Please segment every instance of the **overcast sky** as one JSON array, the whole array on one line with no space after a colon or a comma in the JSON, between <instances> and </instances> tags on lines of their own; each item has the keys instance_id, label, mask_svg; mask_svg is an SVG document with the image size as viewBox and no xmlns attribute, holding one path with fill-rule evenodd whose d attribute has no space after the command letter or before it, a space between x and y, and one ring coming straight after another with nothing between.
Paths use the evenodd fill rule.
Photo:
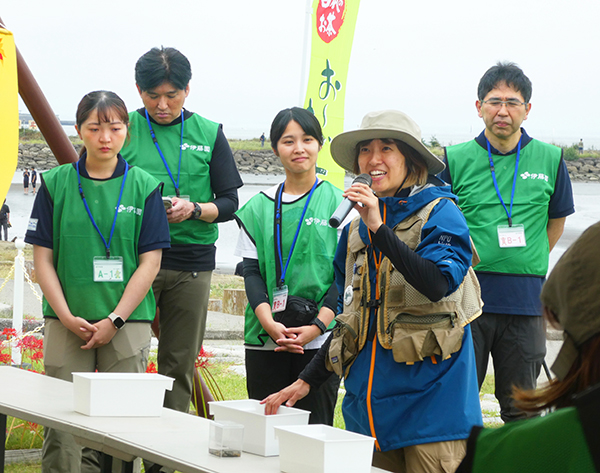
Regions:
<instances>
[{"instance_id":1,"label":"overcast sky","mask_svg":"<svg viewBox=\"0 0 600 473\"><path fill-rule=\"evenodd\" d=\"M493 2L478 0L361 0L347 84L345 129L357 128L365 112L389 108L405 111L419 123L427 140L434 134L445 144L475 137L483 126L475 111L476 88L481 75L499 59L517 62L533 82L532 110L524 126L532 136L568 145L582 137L587 144L600 148L599 118L600 8L599 0L516 0ZM134 63L149 48L162 45L179 48L191 61L193 74L186 108L223 123L228 136L266 133L274 116L280 109L299 104L307 0L166 0L84 2L80 0L0 0L0 17L14 34L15 41L55 112L64 120L74 120L76 106L84 93L103 88L117 92L132 110L142 105L134 83Z\"/></svg>"}]
</instances>

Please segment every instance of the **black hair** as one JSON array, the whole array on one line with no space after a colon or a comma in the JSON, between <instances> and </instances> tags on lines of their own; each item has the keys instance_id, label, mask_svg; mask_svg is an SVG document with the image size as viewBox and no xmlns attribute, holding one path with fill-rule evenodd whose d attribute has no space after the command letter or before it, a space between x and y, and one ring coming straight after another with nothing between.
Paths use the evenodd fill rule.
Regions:
<instances>
[{"instance_id":1,"label":"black hair","mask_svg":"<svg viewBox=\"0 0 600 473\"><path fill-rule=\"evenodd\" d=\"M525 103L529 103L532 93L532 84L530 80L516 64L511 62L499 62L486 71L480 80L477 93L480 101L484 100L488 93L502 83L506 83L507 86L512 87L522 94Z\"/></svg>"},{"instance_id":2,"label":"black hair","mask_svg":"<svg viewBox=\"0 0 600 473\"><path fill-rule=\"evenodd\" d=\"M280 111L276 116L271 124L270 135L271 146L277 152L277 143L282 136L289 123L293 121L297 122L307 135L314 137L322 147L324 140L320 123L313 113L305 109L298 107L292 107Z\"/></svg>"},{"instance_id":3,"label":"black hair","mask_svg":"<svg viewBox=\"0 0 600 473\"><path fill-rule=\"evenodd\" d=\"M153 48L138 59L135 68L135 77L136 83L142 91L147 91L155 88L166 82L170 83L178 89L183 90L187 87L191 78L192 74L190 62L181 52L174 48L169 47L165 48L161 46L161 48Z\"/></svg>"},{"instance_id":4,"label":"black hair","mask_svg":"<svg viewBox=\"0 0 600 473\"><path fill-rule=\"evenodd\" d=\"M118 95L110 91L94 91L85 95L81 100L78 106L76 114L76 122L79 132L83 124L89 117L92 111L97 110L98 118L101 122L110 122L111 118L115 115L121 122L127 126L129 125L129 117L126 105ZM79 155L81 156L85 151L85 146L82 146Z\"/></svg>"}]
</instances>

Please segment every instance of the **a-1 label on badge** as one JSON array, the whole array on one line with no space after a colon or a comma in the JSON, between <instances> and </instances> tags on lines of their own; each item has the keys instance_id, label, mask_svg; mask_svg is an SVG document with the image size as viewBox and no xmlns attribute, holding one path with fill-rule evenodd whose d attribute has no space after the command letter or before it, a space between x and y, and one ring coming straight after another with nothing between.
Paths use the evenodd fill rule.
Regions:
<instances>
[{"instance_id":1,"label":"a-1 label on badge","mask_svg":"<svg viewBox=\"0 0 600 473\"><path fill-rule=\"evenodd\" d=\"M498 233L499 245L501 248L524 247L526 246L526 242L525 235L524 225L520 224L510 226L506 225L499 225L497 228Z\"/></svg>"},{"instance_id":2,"label":"a-1 label on badge","mask_svg":"<svg viewBox=\"0 0 600 473\"><path fill-rule=\"evenodd\" d=\"M273 298L272 313L280 312L285 310L287 304L288 294L288 289L287 285L285 285L274 289L273 294Z\"/></svg>"},{"instance_id":3,"label":"a-1 label on badge","mask_svg":"<svg viewBox=\"0 0 600 473\"><path fill-rule=\"evenodd\" d=\"M123 257L112 257L108 258L107 257L94 257L93 264L94 278L94 282L123 282Z\"/></svg>"}]
</instances>

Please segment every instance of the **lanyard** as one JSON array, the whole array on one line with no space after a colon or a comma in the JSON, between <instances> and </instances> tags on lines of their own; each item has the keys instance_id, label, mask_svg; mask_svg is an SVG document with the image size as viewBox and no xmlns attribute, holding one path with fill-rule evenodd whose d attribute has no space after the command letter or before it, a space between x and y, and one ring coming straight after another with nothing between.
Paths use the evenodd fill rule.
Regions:
<instances>
[{"instance_id":1,"label":"lanyard","mask_svg":"<svg viewBox=\"0 0 600 473\"><path fill-rule=\"evenodd\" d=\"M275 245L277 260L277 275L278 287L282 287L284 285L285 277L291 258L307 208L318 183L318 179L315 176L315 182L312 187L306 201L289 253L287 261L282 274L281 269L283 265L282 256L282 245L281 243L282 227L281 223L282 219L282 194L285 181L279 186L275 203Z\"/></svg>"},{"instance_id":2,"label":"lanyard","mask_svg":"<svg viewBox=\"0 0 600 473\"><path fill-rule=\"evenodd\" d=\"M90 209L88 205L82 189L81 178L79 172L79 161L77 161L76 166L77 174L78 178L79 192L83 201L85 207L92 223L96 230L100 236L105 246L106 250L106 257L110 259L110 246L112 239L115 227L125 183L127 177L129 166L127 162L125 162L125 170L118 200L113 221L109 239L107 243L104 237L98 227L93 217Z\"/></svg>"},{"instance_id":3,"label":"lanyard","mask_svg":"<svg viewBox=\"0 0 600 473\"><path fill-rule=\"evenodd\" d=\"M165 158L159 145L154 131L152 127L151 123L147 109L145 109L145 115L151 136L154 143L165 166L170 178L174 185L177 197L181 196L180 195L179 186L181 163L183 145L184 125L184 113L182 108L181 115L181 134L179 159L177 181L174 180L173 176Z\"/></svg>"},{"instance_id":4,"label":"lanyard","mask_svg":"<svg viewBox=\"0 0 600 473\"><path fill-rule=\"evenodd\" d=\"M498 185L495 173L495 169L490 146L489 140L486 139L489 161L493 181L497 195L507 215L509 227L512 227L512 211L517 178L520 155L521 147L521 143L523 136L521 135L518 143L516 161L513 182L510 205L510 212L507 208L502 198Z\"/></svg>"}]
</instances>

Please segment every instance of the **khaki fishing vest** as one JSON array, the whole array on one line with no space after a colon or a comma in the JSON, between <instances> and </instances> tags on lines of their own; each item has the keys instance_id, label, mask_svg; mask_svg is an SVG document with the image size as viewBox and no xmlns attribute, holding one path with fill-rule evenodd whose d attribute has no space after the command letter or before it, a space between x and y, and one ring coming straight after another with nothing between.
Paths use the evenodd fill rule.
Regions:
<instances>
[{"instance_id":1,"label":"khaki fishing vest","mask_svg":"<svg viewBox=\"0 0 600 473\"><path fill-rule=\"evenodd\" d=\"M457 290L437 302L433 302L410 285L399 271L394 268L389 258L384 257L380 266L378 279L380 295L379 307L377 313L377 336L382 347L393 351L394 360L411 364L437 354L445 359L460 349L465 326L481 314L483 305L479 283L471 266ZM364 347L367 338L371 309L377 301L371 301L371 294L367 246L359 236L359 219L355 219L350 225L345 271L344 312L337 317L328 359L328 367L341 376L359 351ZM414 251L421 242L421 231L432 210L441 199L439 197L394 227L394 234ZM477 255L473 247L473 261L477 263Z\"/></svg>"}]
</instances>

